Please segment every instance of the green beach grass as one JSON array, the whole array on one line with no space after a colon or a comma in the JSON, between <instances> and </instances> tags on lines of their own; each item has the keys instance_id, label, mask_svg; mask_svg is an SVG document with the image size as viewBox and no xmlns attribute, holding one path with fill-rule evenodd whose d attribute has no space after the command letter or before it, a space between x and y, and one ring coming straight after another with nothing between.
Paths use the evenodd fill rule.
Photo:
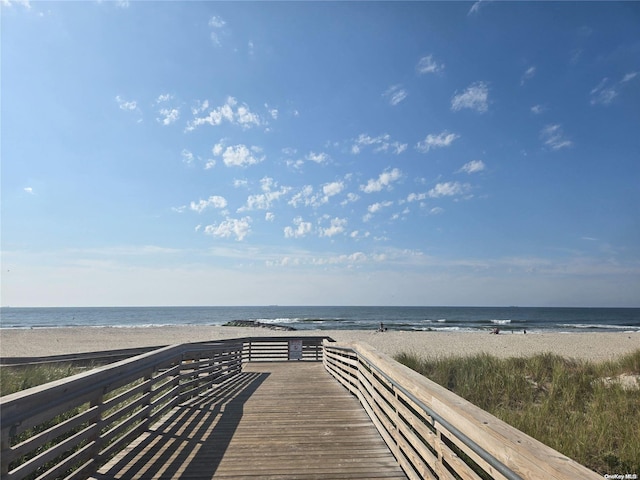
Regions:
<instances>
[{"instance_id":1,"label":"green beach grass","mask_svg":"<svg viewBox=\"0 0 640 480\"><path fill-rule=\"evenodd\" d=\"M67 377L94 368L90 366L74 366L72 362L60 362L62 363L23 366L4 366L0 368L0 396L8 395L20 391Z\"/></svg>"},{"instance_id":2,"label":"green beach grass","mask_svg":"<svg viewBox=\"0 0 640 480\"><path fill-rule=\"evenodd\" d=\"M617 360L599 363L574 360L551 354L542 354L531 357L502 359L486 354L464 357L422 358L408 354L397 355L395 359L543 443L601 474L640 474L640 391L637 377L640 373L640 349Z\"/></svg>"}]
</instances>

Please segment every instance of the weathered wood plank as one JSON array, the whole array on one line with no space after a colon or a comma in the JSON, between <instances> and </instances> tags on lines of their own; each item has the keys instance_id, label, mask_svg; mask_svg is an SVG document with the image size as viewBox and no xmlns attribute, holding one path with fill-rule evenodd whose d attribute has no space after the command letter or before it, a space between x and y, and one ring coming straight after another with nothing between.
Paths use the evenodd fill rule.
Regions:
<instances>
[{"instance_id":1,"label":"weathered wood plank","mask_svg":"<svg viewBox=\"0 0 640 480\"><path fill-rule=\"evenodd\" d=\"M225 478L282 479L292 478L407 479L357 399L328 374L321 363L299 362L270 362L245 365L241 380L190 400L171 410L160 423L150 429L114 458L92 478L100 480L113 479Z\"/></svg>"}]
</instances>

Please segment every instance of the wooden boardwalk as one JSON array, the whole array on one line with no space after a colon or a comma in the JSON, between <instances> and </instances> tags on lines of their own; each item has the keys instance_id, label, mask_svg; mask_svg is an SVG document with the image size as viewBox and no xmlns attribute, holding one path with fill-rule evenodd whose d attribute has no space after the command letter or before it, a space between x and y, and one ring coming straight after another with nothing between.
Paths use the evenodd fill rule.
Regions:
<instances>
[{"instance_id":1,"label":"wooden boardwalk","mask_svg":"<svg viewBox=\"0 0 640 480\"><path fill-rule=\"evenodd\" d=\"M322 363L304 362L267 362L245 364L240 381L227 384L208 395L195 398L172 410L164 419L142 435L94 475L93 479L231 479L407 479L398 464L358 401L325 371Z\"/></svg>"}]
</instances>

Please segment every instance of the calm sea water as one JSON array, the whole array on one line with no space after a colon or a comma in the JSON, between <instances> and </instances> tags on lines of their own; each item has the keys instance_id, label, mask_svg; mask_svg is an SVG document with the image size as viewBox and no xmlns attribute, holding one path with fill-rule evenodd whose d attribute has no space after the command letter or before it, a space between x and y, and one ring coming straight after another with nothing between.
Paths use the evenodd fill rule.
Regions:
<instances>
[{"instance_id":1,"label":"calm sea water","mask_svg":"<svg viewBox=\"0 0 640 480\"><path fill-rule=\"evenodd\" d=\"M255 320L265 323L285 325L301 330L312 329L346 329L369 330L378 328L381 322L390 330L475 331L488 331L497 327L504 331L536 333L546 331L564 332L609 331L640 333L640 308L559 308L475 307L322 307L265 306L261 307L113 307L91 308L1 308L0 313L0 328L30 328L83 326L94 327L148 327L164 325L221 325L232 320Z\"/></svg>"}]
</instances>

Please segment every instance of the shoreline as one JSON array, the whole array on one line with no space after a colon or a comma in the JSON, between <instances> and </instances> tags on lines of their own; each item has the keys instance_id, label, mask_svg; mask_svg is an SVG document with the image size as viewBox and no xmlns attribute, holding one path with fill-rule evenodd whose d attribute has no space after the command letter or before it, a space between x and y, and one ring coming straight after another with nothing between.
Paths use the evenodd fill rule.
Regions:
<instances>
[{"instance_id":1,"label":"shoreline","mask_svg":"<svg viewBox=\"0 0 640 480\"><path fill-rule=\"evenodd\" d=\"M579 360L604 361L616 358L640 349L640 334L636 332L590 332L513 334L507 331L498 335L492 335L482 332L405 331L393 330L382 332L367 330L310 330L282 331L256 327L242 327L191 325L140 327L47 327L28 329L0 329L0 357L31 357L57 355L140 347L146 347L257 336L328 336L340 343L363 342L390 356L402 353L414 354L420 357L449 356L463 356L485 353L503 358L514 357L526 357L542 353L551 353Z\"/></svg>"}]
</instances>

